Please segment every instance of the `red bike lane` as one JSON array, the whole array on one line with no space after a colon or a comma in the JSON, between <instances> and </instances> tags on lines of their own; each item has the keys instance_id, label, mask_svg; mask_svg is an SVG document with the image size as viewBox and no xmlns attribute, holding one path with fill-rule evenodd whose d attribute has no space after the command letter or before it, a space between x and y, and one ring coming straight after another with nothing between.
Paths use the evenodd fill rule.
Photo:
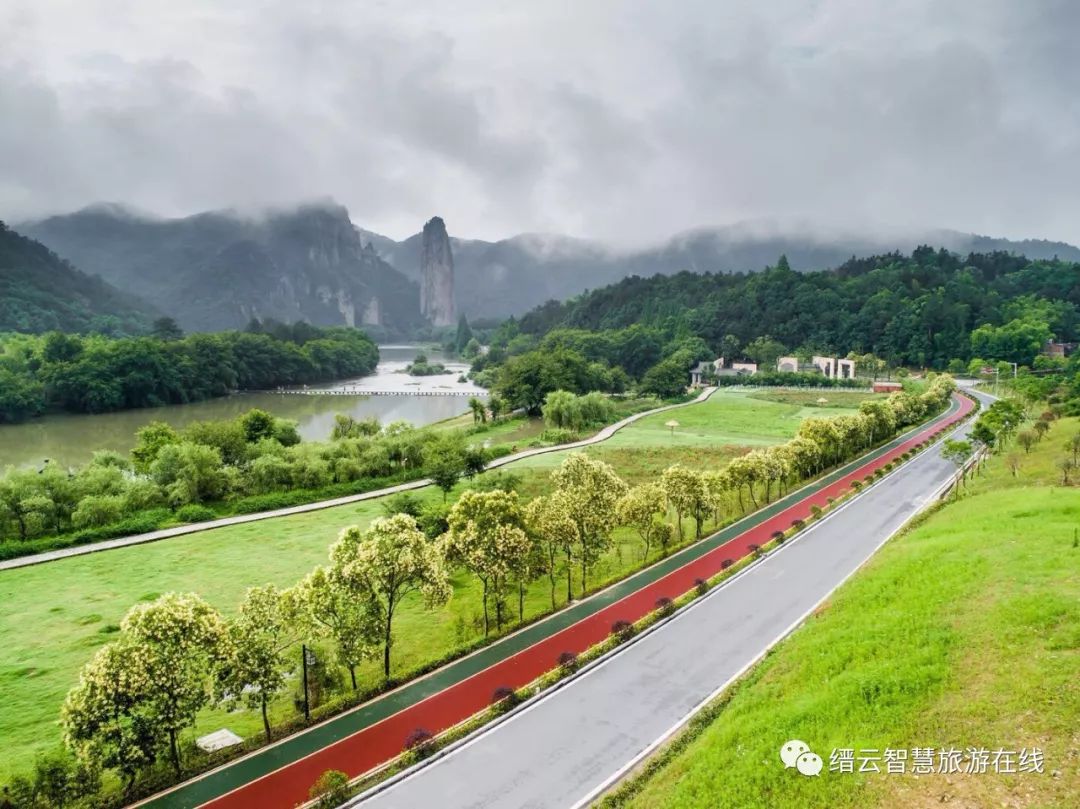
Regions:
<instances>
[{"instance_id":1,"label":"red bike lane","mask_svg":"<svg viewBox=\"0 0 1080 809\"><path fill-rule=\"evenodd\" d=\"M835 498L865 476L886 465L923 440L961 420L974 409L975 403L966 396L956 395L960 407L944 420L935 422L881 456L865 464L671 573L547 638L387 718L202 805L214 809L241 809L297 806L307 801L310 787L325 770L336 769L355 777L401 754L406 736L421 726L436 734L457 724L489 706L494 690L504 686L519 688L556 667L559 655L567 651L580 653L609 636L614 621L636 621L655 609L658 598L674 598L692 589L697 579L707 579L720 572L725 559L737 560L750 553L750 545L765 545L776 531L788 530L795 519L809 519L812 506L826 507L829 497Z\"/></svg>"}]
</instances>

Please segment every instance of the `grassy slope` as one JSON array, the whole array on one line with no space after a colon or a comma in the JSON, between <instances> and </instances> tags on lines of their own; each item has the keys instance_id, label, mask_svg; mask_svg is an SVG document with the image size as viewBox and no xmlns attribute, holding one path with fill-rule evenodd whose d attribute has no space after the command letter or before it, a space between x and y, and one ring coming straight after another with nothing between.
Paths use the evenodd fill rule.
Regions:
<instances>
[{"instance_id":1,"label":"grassy slope","mask_svg":"<svg viewBox=\"0 0 1080 809\"><path fill-rule=\"evenodd\" d=\"M802 628L777 648L741 685L704 731L648 780L631 805L638 807L728 806L781 808L954 805L1063 807L1080 805L1079 737L1080 691L1080 549L1073 547L1073 534L1080 521L1080 490L1057 487L1053 467L1065 438L1078 430L1075 419L1056 424L1045 441L1024 460L1020 476L1012 478L1001 458L995 458L969 488L970 493L887 546ZM1046 775L843 775L827 772L829 753L836 747L886 748L928 747L1042 748L1046 754ZM776 754L788 738L802 739L826 760L826 771L816 780L785 771Z\"/></svg>"},{"instance_id":2,"label":"grassy slope","mask_svg":"<svg viewBox=\"0 0 1080 809\"><path fill-rule=\"evenodd\" d=\"M60 737L55 721L64 696L95 649L107 641L129 606L168 591L194 591L229 613L250 586L271 582L286 588L326 559L327 549L343 525L364 524L382 513L380 501L368 502L237 526L0 573L0 634L6 654L0 664L0 688L6 704L0 714L0 745L7 753L0 762L0 779L26 768L36 752L52 747ZM739 393L721 392L705 403L643 419L588 452L610 462L633 483L676 461L700 467L725 461L744 446L779 442L793 435L803 415L845 411L750 399ZM455 577L456 595L449 608L432 613L407 603L396 623L395 670L404 671L444 654L479 635L479 593L472 580L460 574ZM617 548L603 559L589 577L595 582L621 576L640 566L640 544L629 531L619 531ZM225 726L245 735L261 727L255 714L206 711L195 728L200 734ZM529 497L545 487L548 472L565 454L555 453L513 466L524 474L522 494ZM551 609L546 579L530 589L525 612L530 616ZM373 662L360 673L366 683L378 682L377 666ZM274 708L279 716L292 715L291 697L285 697ZM663 423L674 416L682 424L673 437ZM439 491L429 488L419 492L425 498L441 498Z\"/></svg>"}]
</instances>

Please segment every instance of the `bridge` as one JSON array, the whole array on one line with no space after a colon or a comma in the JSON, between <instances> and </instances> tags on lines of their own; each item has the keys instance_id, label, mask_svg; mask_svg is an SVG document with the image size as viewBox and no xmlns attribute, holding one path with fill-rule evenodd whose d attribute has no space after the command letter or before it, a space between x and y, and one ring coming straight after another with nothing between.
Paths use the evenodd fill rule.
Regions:
<instances>
[{"instance_id":1,"label":"bridge","mask_svg":"<svg viewBox=\"0 0 1080 809\"><path fill-rule=\"evenodd\" d=\"M287 395L330 396L442 396L475 397L481 398L489 396L489 392L485 390L439 390L425 389L413 390L391 389L383 390L362 388L358 386L332 388L287 388L264 390L258 392Z\"/></svg>"}]
</instances>

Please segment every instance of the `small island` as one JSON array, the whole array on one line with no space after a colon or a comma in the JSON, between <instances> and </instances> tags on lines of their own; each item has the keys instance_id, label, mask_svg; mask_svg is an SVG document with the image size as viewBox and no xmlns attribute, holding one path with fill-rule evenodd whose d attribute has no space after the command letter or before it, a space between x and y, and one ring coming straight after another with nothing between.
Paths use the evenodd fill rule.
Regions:
<instances>
[{"instance_id":1,"label":"small island","mask_svg":"<svg viewBox=\"0 0 1080 809\"><path fill-rule=\"evenodd\" d=\"M409 375L416 376L430 376L451 373L442 363L433 363L429 362L427 356L422 353L418 353L415 357L413 362L408 365L405 370Z\"/></svg>"}]
</instances>

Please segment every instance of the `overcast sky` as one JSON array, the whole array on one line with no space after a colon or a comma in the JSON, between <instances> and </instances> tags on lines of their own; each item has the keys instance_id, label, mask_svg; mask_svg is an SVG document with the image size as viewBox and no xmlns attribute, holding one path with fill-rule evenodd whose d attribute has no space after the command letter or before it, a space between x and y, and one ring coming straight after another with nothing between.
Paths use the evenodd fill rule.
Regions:
<instances>
[{"instance_id":1,"label":"overcast sky","mask_svg":"<svg viewBox=\"0 0 1080 809\"><path fill-rule=\"evenodd\" d=\"M842 229L948 227L1002 236L1080 240L1080 54L1073 41L1080 19L1069 0L783 0L667 0L486 0L382 2L283 0L0 0L0 218L16 220L108 200L170 217L212 208L278 206L329 196L347 205L356 224L402 238L433 214L443 215L453 235L492 239L524 231L569 233L625 244L654 240L691 227L758 219L805 220Z\"/></svg>"}]
</instances>

